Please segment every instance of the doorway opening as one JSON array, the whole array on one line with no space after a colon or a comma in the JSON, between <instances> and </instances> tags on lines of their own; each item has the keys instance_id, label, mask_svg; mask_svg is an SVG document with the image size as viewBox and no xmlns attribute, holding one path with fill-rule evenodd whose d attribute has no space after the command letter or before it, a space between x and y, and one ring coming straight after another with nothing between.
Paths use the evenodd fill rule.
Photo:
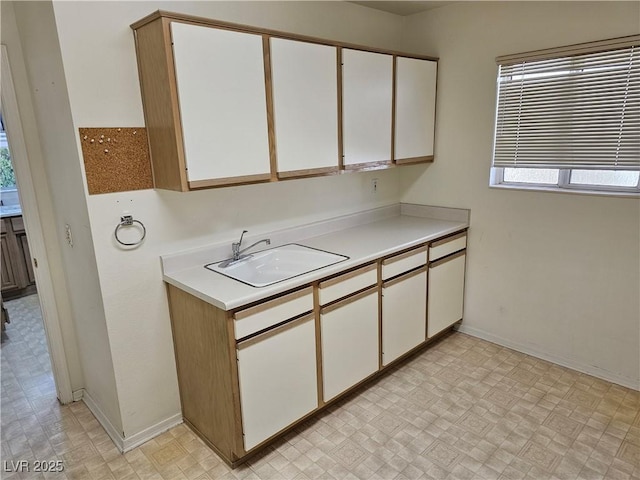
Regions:
<instances>
[{"instance_id":1,"label":"doorway opening","mask_svg":"<svg viewBox=\"0 0 640 480\"><path fill-rule=\"evenodd\" d=\"M21 389L30 400L47 396L55 398L56 391L36 283L14 170L11 157L11 153L0 105L0 187L1 261L1 282L2 328L0 340L0 347L2 354L2 386L14 390Z\"/></svg>"},{"instance_id":2,"label":"doorway opening","mask_svg":"<svg viewBox=\"0 0 640 480\"><path fill-rule=\"evenodd\" d=\"M0 108L1 117L0 146L0 172L3 182L7 184L6 190L0 191L2 218L2 289L3 317L6 303L8 316L6 325L3 318L2 349L2 371L3 401L5 397L5 380L13 385L13 376L24 377L25 383L19 385L21 391L35 393L38 388L42 389L41 393L52 392L50 400L64 404L74 401L54 287L34 183L33 170L30 162L6 46L1 45ZM7 370L10 352L17 350L26 355L30 348L11 349L12 341L14 345L24 342L23 346L33 346L34 369L31 373L28 368L29 362L13 362L14 371ZM25 380L33 373L33 379Z\"/></svg>"}]
</instances>

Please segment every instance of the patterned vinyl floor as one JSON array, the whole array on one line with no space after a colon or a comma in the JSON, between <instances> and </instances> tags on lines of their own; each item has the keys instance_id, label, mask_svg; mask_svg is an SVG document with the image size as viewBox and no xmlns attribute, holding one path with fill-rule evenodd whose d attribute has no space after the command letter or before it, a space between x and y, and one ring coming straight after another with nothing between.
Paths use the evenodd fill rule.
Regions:
<instances>
[{"instance_id":1,"label":"patterned vinyl floor","mask_svg":"<svg viewBox=\"0 0 640 480\"><path fill-rule=\"evenodd\" d=\"M36 295L7 302L12 320L4 335L1 350L1 413L2 479L52 478L59 479L328 479L613 479L640 479L640 393L457 332L451 335L393 371L302 426L233 472L183 424L174 428L122 456L82 401L61 407L56 400ZM65 471L56 473L33 472L36 461L61 461ZM13 472L19 460L28 462L31 472Z\"/></svg>"}]
</instances>

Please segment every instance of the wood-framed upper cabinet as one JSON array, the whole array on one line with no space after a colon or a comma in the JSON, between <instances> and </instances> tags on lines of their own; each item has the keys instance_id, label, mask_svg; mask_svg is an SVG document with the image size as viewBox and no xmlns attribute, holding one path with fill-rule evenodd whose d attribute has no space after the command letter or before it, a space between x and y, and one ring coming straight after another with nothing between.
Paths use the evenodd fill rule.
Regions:
<instances>
[{"instance_id":1,"label":"wood-framed upper cabinet","mask_svg":"<svg viewBox=\"0 0 640 480\"><path fill-rule=\"evenodd\" d=\"M397 56L395 68L395 85L394 160L396 164L424 162L433 160L434 144L437 61Z\"/></svg>"},{"instance_id":2,"label":"wood-framed upper cabinet","mask_svg":"<svg viewBox=\"0 0 640 480\"><path fill-rule=\"evenodd\" d=\"M341 52L342 60L342 107L343 129L343 163L345 169L351 169L391 163L391 157L393 85L393 55L343 48Z\"/></svg>"},{"instance_id":3,"label":"wood-framed upper cabinet","mask_svg":"<svg viewBox=\"0 0 640 480\"><path fill-rule=\"evenodd\" d=\"M435 86L437 63L434 59L375 49L168 12L158 11L133 24L143 105L155 188L183 191L371 169L433 160L433 140L435 113Z\"/></svg>"},{"instance_id":4,"label":"wood-framed upper cabinet","mask_svg":"<svg viewBox=\"0 0 640 480\"><path fill-rule=\"evenodd\" d=\"M271 180L271 162L268 130L267 95L265 83L264 40L262 35L200 25L176 20L160 15L154 15L151 20L144 19L132 26L135 36L141 89L155 188L183 191L217 186L267 181Z\"/></svg>"},{"instance_id":5,"label":"wood-framed upper cabinet","mask_svg":"<svg viewBox=\"0 0 640 480\"><path fill-rule=\"evenodd\" d=\"M174 60L188 183L190 188L194 188L246 181L270 180L271 172L268 132L263 43L263 37L259 35L175 22L171 26Z\"/></svg>"},{"instance_id":6,"label":"wood-framed upper cabinet","mask_svg":"<svg viewBox=\"0 0 640 480\"><path fill-rule=\"evenodd\" d=\"M278 178L286 178L323 174L337 172L339 166L338 133L337 47L273 37L270 40L270 52L273 98L275 140Z\"/></svg>"}]
</instances>

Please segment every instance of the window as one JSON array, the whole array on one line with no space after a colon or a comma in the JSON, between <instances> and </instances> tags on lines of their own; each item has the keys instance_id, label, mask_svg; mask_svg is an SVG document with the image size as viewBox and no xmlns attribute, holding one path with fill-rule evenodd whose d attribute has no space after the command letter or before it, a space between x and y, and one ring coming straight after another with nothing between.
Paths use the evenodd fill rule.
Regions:
<instances>
[{"instance_id":1,"label":"window","mask_svg":"<svg viewBox=\"0 0 640 480\"><path fill-rule=\"evenodd\" d=\"M596 191L607 193L636 195L640 193L640 35L497 58L499 64L497 106L491 185L498 186L574 191Z\"/></svg>"},{"instance_id":2,"label":"window","mask_svg":"<svg viewBox=\"0 0 640 480\"><path fill-rule=\"evenodd\" d=\"M15 188L16 184L15 177L12 164L3 120L0 113L0 188Z\"/></svg>"}]
</instances>

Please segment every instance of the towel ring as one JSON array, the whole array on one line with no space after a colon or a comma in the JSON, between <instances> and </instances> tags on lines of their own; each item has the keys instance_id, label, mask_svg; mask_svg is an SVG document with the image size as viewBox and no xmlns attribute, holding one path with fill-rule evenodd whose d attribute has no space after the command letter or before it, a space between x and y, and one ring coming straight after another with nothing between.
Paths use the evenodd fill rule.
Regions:
<instances>
[{"instance_id":1,"label":"towel ring","mask_svg":"<svg viewBox=\"0 0 640 480\"><path fill-rule=\"evenodd\" d=\"M142 243L146 236L146 229L143 223L138 220L133 219L132 215L125 215L120 217L120 223L116 227L114 233L115 238L117 242L124 246L136 246ZM118 238L118 233L121 227L126 226L131 226L136 222L142 229L142 236L138 241L134 242L124 242Z\"/></svg>"}]
</instances>

